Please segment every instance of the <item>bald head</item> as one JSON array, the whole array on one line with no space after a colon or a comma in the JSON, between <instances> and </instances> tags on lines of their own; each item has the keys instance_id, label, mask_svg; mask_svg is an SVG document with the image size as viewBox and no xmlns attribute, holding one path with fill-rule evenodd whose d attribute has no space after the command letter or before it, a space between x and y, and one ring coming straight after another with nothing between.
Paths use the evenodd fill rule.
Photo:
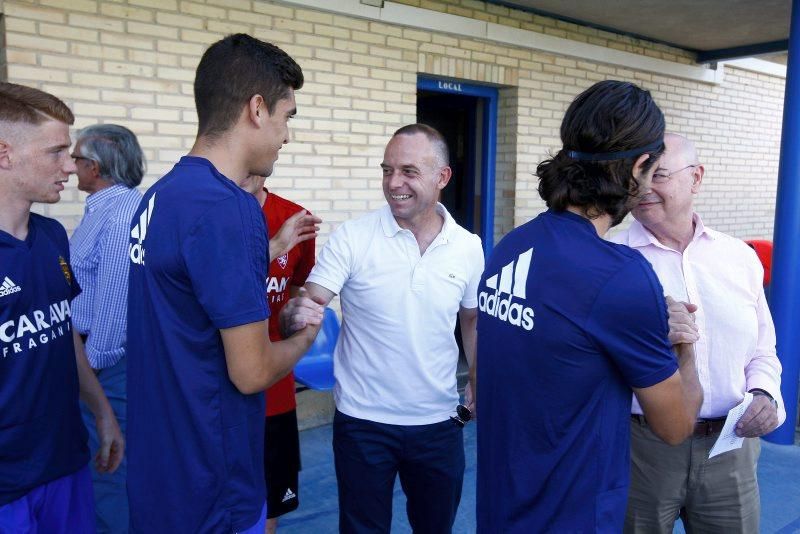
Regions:
<instances>
[{"instance_id":1,"label":"bald head","mask_svg":"<svg viewBox=\"0 0 800 534\"><path fill-rule=\"evenodd\" d=\"M694 143L684 136L674 133L665 133L664 140L666 150L664 151L669 153L673 156L681 159L686 162L685 165L695 164L699 162L696 149Z\"/></svg>"},{"instance_id":2,"label":"bald head","mask_svg":"<svg viewBox=\"0 0 800 534\"><path fill-rule=\"evenodd\" d=\"M449 156L449 152L447 142L444 137L439 131L432 127L424 124L417 123L404 126L394 132L393 137L401 135L406 135L423 134L431 144L436 157L436 165L443 167L450 165Z\"/></svg>"}]
</instances>

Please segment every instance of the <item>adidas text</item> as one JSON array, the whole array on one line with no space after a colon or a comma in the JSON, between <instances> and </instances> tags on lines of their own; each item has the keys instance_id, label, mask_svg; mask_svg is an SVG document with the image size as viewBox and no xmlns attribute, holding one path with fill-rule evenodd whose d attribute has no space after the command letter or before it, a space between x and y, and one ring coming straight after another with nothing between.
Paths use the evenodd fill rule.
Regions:
<instances>
[{"instance_id":1,"label":"adidas text","mask_svg":"<svg viewBox=\"0 0 800 534\"><path fill-rule=\"evenodd\" d=\"M485 283L487 288L494 291L480 291L478 297L478 308L482 312L529 331L533 329L534 323L534 311L531 307L523 305L526 294L526 289L528 273L532 257L533 249L528 249L527 251L519 255L516 261L511 262L503 267L499 276L499 281L497 274L486 279ZM512 301L515 297L523 303Z\"/></svg>"},{"instance_id":2,"label":"adidas text","mask_svg":"<svg viewBox=\"0 0 800 534\"><path fill-rule=\"evenodd\" d=\"M145 250L143 244L147 231L147 227L153 214L155 198L155 193L149 201L146 209L140 214L139 221L131 231L131 238L137 241L129 244L129 255L130 259L134 264L141 265L145 265Z\"/></svg>"},{"instance_id":3,"label":"adidas text","mask_svg":"<svg viewBox=\"0 0 800 534\"><path fill-rule=\"evenodd\" d=\"M510 324L521 327L528 331L533 329L534 321L533 323L534 312L531 307L524 307L521 303L512 303L512 295L508 294L506 299L503 295L496 290L494 294L489 294L483 291L479 295L479 310Z\"/></svg>"},{"instance_id":4,"label":"adidas text","mask_svg":"<svg viewBox=\"0 0 800 534\"><path fill-rule=\"evenodd\" d=\"M21 291L21 287L15 284L9 277L5 277L4 281L0 285L0 297L4 297L11 294Z\"/></svg>"}]
</instances>

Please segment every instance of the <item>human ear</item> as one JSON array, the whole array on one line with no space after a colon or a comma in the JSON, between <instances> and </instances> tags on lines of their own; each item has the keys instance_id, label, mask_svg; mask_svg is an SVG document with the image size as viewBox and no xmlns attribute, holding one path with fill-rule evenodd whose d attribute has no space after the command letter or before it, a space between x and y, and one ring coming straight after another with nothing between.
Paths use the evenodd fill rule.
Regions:
<instances>
[{"instance_id":1,"label":"human ear","mask_svg":"<svg viewBox=\"0 0 800 534\"><path fill-rule=\"evenodd\" d=\"M641 154L636 160L633 166L633 175L638 179L643 172L645 167L649 161L652 156L648 154ZM653 169L657 165L657 161L652 164Z\"/></svg>"},{"instance_id":2,"label":"human ear","mask_svg":"<svg viewBox=\"0 0 800 534\"><path fill-rule=\"evenodd\" d=\"M99 163L95 161L91 160L91 166L92 176L95 178L100 178L100 172Z\"/></svg>"},{"instance_id":3,"label":"human ear","mask_svg":"<svg viewBox=\"0 0 800 534\"><path fill-rule=\"evenodd\" d=\"M692 169L692 187L691 189L693 194L697 194L700 189L704 175L704 165L698 165Z\"/></svg>"},{"instance_id":4,"label":"human ear","mask_svg":"<svg viewBox=\"0 0 800 534\"><path fill-rule=\"evenodd\" d=\"M248 102L248 108L249 120L255 124L259 124L264 116L267 114L266 108L263 97L259 94L254 94Z\"/></svg>"},{"instance_id":5,"label":"human ear","mask_svg":"<svg viewBox=\"0 0 800 534\"><path fill-rule=\"evenodd\" d=\"M448 166L444 166L439 172L439 177L437 185L438 189L441 190L448 184L450 179L452 176L452 169Z\"/></svg>"},{"instance_id":6,"label":"human ear","mask_svg":"<svg viewBox=\"0 0 800 534\"><path fill-rule=\"evenodd\" d=\"M0 169L7 170L11 169L11 158L10 154L11 152L11 148L8 142L4 140L0 139Z\"/></svg>"}]
</instances>

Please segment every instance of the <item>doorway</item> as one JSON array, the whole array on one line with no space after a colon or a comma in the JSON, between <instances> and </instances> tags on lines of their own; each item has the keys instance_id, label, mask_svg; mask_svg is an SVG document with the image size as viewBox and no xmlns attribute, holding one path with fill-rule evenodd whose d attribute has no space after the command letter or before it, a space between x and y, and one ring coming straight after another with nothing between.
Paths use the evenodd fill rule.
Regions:
<instances>
[{"instance_id":1,"label":"doorway","mask_svg":"<svg viewBox=\"0 0 800 534\"><path fill-rule=\"evenodd\" d=\"M497 88L467 83L456 80L419 76L417 88L417 122L432 126L440 131L447 141L453 175L449 184L442 193L441 201L458 224L481 237L487 256L493 245L494 237L494 187L497 121Z\"/></svg>"}]
</instances>

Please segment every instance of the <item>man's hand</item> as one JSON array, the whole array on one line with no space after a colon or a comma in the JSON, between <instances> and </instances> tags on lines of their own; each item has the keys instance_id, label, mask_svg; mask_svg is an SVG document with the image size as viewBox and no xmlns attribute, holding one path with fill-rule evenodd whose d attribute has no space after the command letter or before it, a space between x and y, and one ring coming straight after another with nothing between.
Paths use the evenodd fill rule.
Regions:
<instances>
[{"instance_id":1,"label":"man's hand","mask_svg":"<svg viewBox=\"0 0 800 534\"><path fill-rule=\"evenodd\" d=\"M685 344L692 344L697 342L699 338L699 331L692 315L698 308L693 304L675 301L672 297L667 296L666 301L667 305L669 330L668 337L670 343L674 345Z\"/></svg>"},{"instance_id":2,"label":"man's hand","mask_svg":"<svg viewBox=\"0 0 800 534\"><path fill-rule=\"evenodd\" d=\"M269 249L270 261L285 254L297 245L302 242L316 237L319 230L319 225L323 220L309 213L305 210L301 210L290 217L286 220L278 231L269 241Z\"/></svg>"},{"instance_id":3,"label":"man's hand","mask_svg":"<svg viewBox=\"0 0 800 534\"><path fill-rule=\"evenodd\" d=\"M125 443L115 416L105 394L87 360L83 344L73 324L72 326L73 338L78 376L80 397L86 404L95 417L98 439L100 446L95 461L97 471L103 473L113 473L121 462L124 455Z\"/></svg>"},{"instance_id":4,"label":"man's hand","mask_svg":"<svg viewBox=\"0 0 800 534\"><path fill-rule=\"evenodd\" d=\"M95 457L95 466L97 471L101 473L113 473L119 466L124 456L125 444L122 434L115 417L112 413L111 417L103 416L96 418L96 422L97 434L100 447Z\"/></svg>"},{"instance_id":5,"label":"man's hand","mask_svg":"<svg viewBox=\"0 0 800 534\"><path fill-rule=\"evenodd\" d=\"M467 381L464 392L464 405L469 409L472 414L472 419L475 420L477 416L475 402L475 400L472 389L471 381Z\"/></svg>"},{"instance_id":6,"label":"man's hand","mask_svg":"<svg viewBox=\"0 0 800 534\"><path fill-rule=\"evenodd\" d=\"M300 288L297 297L290 299L282 309L279 316L280 327L282 336L286 338L309 325L318 325L322 323L325 305L328 303L322 298L312 298L308 296L308 291L304 288Z\"/></svg>"},{"instance_id":7,"label":"man's hand","mask_svg":"<svg viewBox=\"0 0 800 534\"><path fill-rule=\"evenodd\" d=\"M738 436L751 438L763 436L773 430L778 426L778 417L777 410L768 397L764 395L754 395L753 400L739 421L736 426L735 431Z\"/></svg>"}]
</instances>

